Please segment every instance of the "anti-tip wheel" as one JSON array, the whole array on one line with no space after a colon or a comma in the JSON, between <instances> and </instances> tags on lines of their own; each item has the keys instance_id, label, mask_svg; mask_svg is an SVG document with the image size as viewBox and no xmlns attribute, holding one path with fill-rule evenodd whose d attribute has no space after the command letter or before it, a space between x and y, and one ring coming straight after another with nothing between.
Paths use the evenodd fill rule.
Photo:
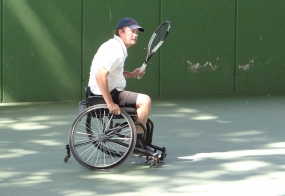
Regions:
<instances>
[{"instance_id":1,"label":"anti-tip wheel","mask_svg":"<svg viewBox=\"0 0 285 196\"><path fill-rule=\"evenodd\" d=\"M64 162L67 162L69 160L70 156L71 155L66 155L63 159Z\"/></svg>"}]
</instances>

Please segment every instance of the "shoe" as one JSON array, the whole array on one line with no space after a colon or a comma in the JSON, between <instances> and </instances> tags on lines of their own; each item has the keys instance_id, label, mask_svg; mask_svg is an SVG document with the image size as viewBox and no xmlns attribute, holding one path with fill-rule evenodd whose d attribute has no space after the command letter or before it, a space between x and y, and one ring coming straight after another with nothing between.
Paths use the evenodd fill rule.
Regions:
<instances>
[{"instance_id":1,"label":"shoe","mask_svg":"<svg viewBox=\"0 0 285 196\"><path fill-rule=\"evenodd\" d=\"M138 154L139 155L143 154L145 149L144 150L144 146L142 142L141 137L137 137L137 139L134 151L133 152L134 154Z\"/></svg>"}]
</instances>

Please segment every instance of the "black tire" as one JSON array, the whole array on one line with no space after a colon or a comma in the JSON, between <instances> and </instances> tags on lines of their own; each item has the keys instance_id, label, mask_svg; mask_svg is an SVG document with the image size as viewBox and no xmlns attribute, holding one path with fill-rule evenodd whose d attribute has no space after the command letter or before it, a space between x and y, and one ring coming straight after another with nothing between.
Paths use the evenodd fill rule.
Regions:
<instances>
[{"instance_id":1,"label":"black tire","mask_svg":"<svg viewBox=\"0 0 285 196\"><path fill-rule=\"evenodd\" d=\"M71 128L69 135L69 143L71 151L74 157L80 164L89 169L94 170L111 170L123 164L129 157L132 153L136 142L136 132L134 122L126 112L122 109L120 115L112 115L105 104L101 104L92 106L84 110L75 120Z\"/></svg>"}]
</instances>

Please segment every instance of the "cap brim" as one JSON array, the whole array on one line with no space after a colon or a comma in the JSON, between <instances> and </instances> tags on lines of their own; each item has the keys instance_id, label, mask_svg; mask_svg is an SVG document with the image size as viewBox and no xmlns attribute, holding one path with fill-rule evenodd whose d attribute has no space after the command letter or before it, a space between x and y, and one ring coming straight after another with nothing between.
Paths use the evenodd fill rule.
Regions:
<instances>
[{"instance_id":1,"label":"cap brim","mask_svg":"<svg viewBox=\"0 0 285 196\"><path fill-rule=\"evenodd\" d=\"M128 27L132 29L137 29L142 32L144 32L144 28L137 25L132 25Z\"/></svg>"}]
</instances>

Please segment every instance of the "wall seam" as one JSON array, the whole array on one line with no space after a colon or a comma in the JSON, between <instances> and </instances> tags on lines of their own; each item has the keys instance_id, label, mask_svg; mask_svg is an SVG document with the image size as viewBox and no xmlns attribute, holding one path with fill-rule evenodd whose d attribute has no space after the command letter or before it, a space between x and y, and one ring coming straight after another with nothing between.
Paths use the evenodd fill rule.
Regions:
<instances>
[{"instance_id":1,"label":"wall seam","mask_svg":"<svg viewBox=\"0 0 285 196\"><path fill-rule=\"evenodd\" d=\"M81 87L80 94L80 98L83 99L84 94L85 96L84 89L84 81L85 83L84 78L84 61L83 57L84 53L83 48L84 50L84 44L83 40L84 28L83 18L84 12L83 14L84 10L84 0L82 0L81 7L81 47L80 45L81 49L81 55L80 53L81 62L81 81L80 85Z\"/></svg>"},{"instance_id":2,"label":"wall seam","mask_svg":"<svg viewBox=\"0 0 285 196\"><path fill-rule=\"evenodd\" d=\"M4 41L3 42L4 38L4 26L3 28L4 22L4 5L3 1L5 0L0 0L1 2L0 1L1 7L1 19L0 23L1 27L1 35L0 42L1 52L0 57L1 63L0 61L1 77L1 82L0 80L1 84L0 83L1 87L1 91L0 94L1 92L0 102L1 104L4 100L4 72L3 74L4 68L4 45L3 47Z\"/></svg>"},{"instance_id":3,"label":"wall seam","mask_svg":"<svg viewBox=\"0 0 285 196\"><path fill-rule=\"evenodd\" d=\"M237 64L237 42L238 26L238 0L236 0L235 5L235 39L234 37L235 41L234 56L234 93L238 92L237 91L237 79L238 75Z\"/></svg>"},{"instance_id":4,"label":"wall seam","mask_svg":"<svg viewBox=\"0 0 285 196\"><path fill-rule=\"evenodd\" d=\"M162 66L161 59L162 51L160 48L159 53L159 57L158 55L159 61L159 92L158 96L161 97L161 83L162 75L161 77L162 70ZM163 23L162 22L162 0L160 0L159 3L159 16L158 21L159 19L159 24Z\"/></svg>"}]
</instances>

